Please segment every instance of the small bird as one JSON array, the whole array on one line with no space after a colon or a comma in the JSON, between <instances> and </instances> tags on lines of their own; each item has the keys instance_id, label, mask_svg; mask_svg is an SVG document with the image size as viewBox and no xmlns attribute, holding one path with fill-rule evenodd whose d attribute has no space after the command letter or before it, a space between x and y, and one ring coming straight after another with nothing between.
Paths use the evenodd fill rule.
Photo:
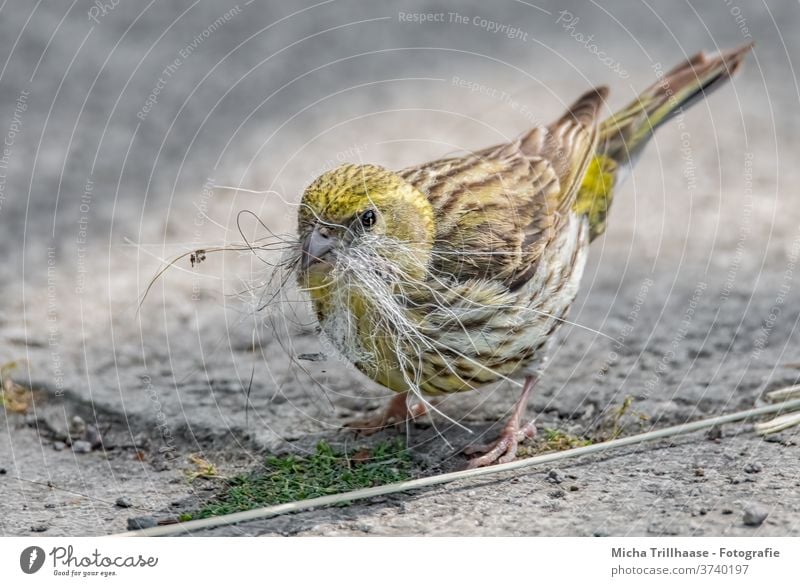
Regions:
<instances>
[{"instance_id":1,"label":"small bird","mask_svg":"<svg viewBox=\"0 0 800 586\"><path fill-rule=\"evenodd\" d=\"M373 164L345 164L323 174L305 189L298 214L298 243L295 255L299 287L308 293L321 330L337 350L369 378L398 393L385 412L353 425L373 431L426 412L426 397L468 391L501 380L523 380L521 395L498 440L488 445L468 448L466 452L483 454L470 460L469 468L514 460L519 442L536 434L534 423L523 423L527 401L546 359L547 349L576 296L590 243L604 232L614 193L628 175L655 130L724 83L739 67L752 45L709 56L701 53L670 70L627 107L599 123L598 119L609 91L602 86L583 94L555 123L527 131L515 140L462 156L446 158L394 172Z\"/></svg>"}]
</instances>

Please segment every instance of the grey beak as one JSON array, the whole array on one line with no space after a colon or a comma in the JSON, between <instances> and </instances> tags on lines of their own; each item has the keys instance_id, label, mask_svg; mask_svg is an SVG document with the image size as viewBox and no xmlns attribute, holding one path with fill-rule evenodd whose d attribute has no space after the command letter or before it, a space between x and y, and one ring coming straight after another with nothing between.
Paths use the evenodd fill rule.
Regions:
<instances>
[{"instance_id":1,"label":"grey beak","mask_svg":"<svg viewBox=\"0 0 800 586\"><path fill-rule=\"evenodd\" d=\"M332 250L336 243L336 238L332 236L328 227L324 226L316 226L312 232L306 239L303 245L301 265L303 271L307 270L310 266L323 261L324 256Z\"/></svg>"}]
</instances>

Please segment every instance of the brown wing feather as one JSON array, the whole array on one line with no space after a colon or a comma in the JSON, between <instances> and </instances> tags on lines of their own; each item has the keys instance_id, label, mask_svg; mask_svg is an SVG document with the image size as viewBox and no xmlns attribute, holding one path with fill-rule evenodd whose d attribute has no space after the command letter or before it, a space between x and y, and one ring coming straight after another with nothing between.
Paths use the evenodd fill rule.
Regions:
<instances>
[{"instance_id":1,"label":"brown wing feather","mask_svg":"<svg viewBox=\"0 0 800 586\"><path fill-rule=\"evenodd\" d=\"M530 279L545 247L553 238L573 204L577 187L594 150L597 113L606 93L603 88L584 94L562 118L546 128L536 127L516 141L461 157L441 160L399 171L402 176L428 197L434 209L437 225L433 271L462 279L490 279L502 281L514 289Z\"/></svg>"}]
</instances>

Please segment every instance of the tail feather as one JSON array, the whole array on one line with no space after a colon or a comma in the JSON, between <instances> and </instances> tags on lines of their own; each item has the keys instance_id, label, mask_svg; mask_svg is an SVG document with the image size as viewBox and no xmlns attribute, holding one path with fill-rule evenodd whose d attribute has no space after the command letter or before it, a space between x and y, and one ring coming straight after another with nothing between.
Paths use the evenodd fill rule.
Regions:
<instances>
[{"instance_id":1,"label":"tail feather","mask_svg":"<svg viewBox=\"0 0 800 586\"><path fill-rule=\"evenodd\" d=\"M633 102L621 111L602 123L600 129L600 152L612 157L620 164L639 153L655 130L663 124L707 96L723 84L738 71L746 55L752 49L752 43L723 53L709 56L701 52L664 74L659 81L648 88Z\"/></svg>"},{"instance_id":2,"label":"tail feather","mask_svg":"<svg viewBox=\"0 0 800 586\"><path fill-rule=\"evenodd\" d=\"M627 176L655 130L708 95L727 81L740 67L745 57L752 47L751 43L726 52L709 56L701 52L670 70L657 82L640 94L636 100L601 124L596 152L585 173L574 208L576 212L585 214L589 217L591 239L603 233L614 190Z\"/></svg>"}]
</instances>

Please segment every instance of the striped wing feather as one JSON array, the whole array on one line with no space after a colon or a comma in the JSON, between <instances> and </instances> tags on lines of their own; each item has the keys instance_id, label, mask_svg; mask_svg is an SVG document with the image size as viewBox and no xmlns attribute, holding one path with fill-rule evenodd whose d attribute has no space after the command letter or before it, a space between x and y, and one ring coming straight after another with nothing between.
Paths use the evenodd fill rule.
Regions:
<instances>
[{"instance_id":1,"label":"striped wing feather","mask_svg":"<svg viewBox=\"0 0 800 586\"><path fill-rule=\"evenodd\" d=\"M428 197L434 209L437 226L432 271L462 280L487 279L502 281L512 289L520 287L532 277L543 251L563 224L574 202L577 188L594 151L597 133L597 114L606 94L605 88L593 90L580 98L563 117L550 126L534 128L515 141L461 157L440 160L403 170L400 174Z\"/></svg>"}]
</instances>

